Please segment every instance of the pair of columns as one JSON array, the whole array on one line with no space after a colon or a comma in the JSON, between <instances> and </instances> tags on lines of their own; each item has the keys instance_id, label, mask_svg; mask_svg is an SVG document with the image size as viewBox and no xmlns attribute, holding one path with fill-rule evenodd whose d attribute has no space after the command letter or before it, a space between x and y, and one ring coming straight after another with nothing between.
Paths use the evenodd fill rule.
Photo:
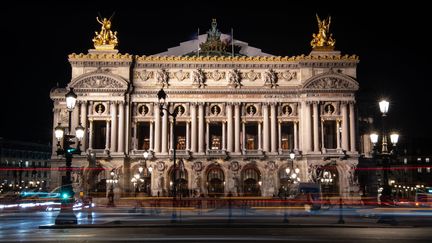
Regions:
<instances>
[{"instance_id":1,"label":"pair of columns","mask_svg":"<svg viewBox=\"0 0 432 243\"><path fill-rule=\"evenodd\" d=\"M187 139L188 148L190 143L190 149L192 152L205 153L205 141L204 118L204 103L194 103L190 105L191 122L191 126L190 139ZM164 116L160 117L160 109L158 105L154 105L154 123L155 121L154 130L154 137L153 150L158 153L162 153L164 154L168 153L168 116L166 111L164 109ZM187 124L187 137L189 134L189 124ZM172 135L173 128L171 124L171 130L170 135ZM197 117L197 106L198 108L198 120Z\"/></svg>"},{"instance_id":2,"label":"pair of columns","mask_svg":"<svg viewBox=\"0 0 432 243\"><path fill-rule=\"evenodd\" d=\"M341 149L347 151L356 152L355 131L355 125L354 102L341 102L341 112L342 120L336 120L336 127L337 149ZM319 141L319 114L318 109L319 101L314 101L310 102L305 100L302 105L302 111L305 128L303 138L304 139L303 146L303 151L308 152L312 151L315 152L320 152ZM321 121L321 139L322 149L324 146L323 121ZM347 114L349 109L349 115ZM312 112L311 109L311 104L312 106Z\"/></svg>"},{"instance_id":3,"label":"pair of columns","mask_svg":"<svg viewBox=\"0 0 432 243\"><path fill-rule=\"evenodd\" d=\"M106 137L105 150L112 152L125 152L125 134L126 130L125 125L125 121L127 118L125 115L125 102L111 102L107 108L109 110L110 118L106 120ZM81 124L87 129L85 119L87 119L86 111L91 115L93 115L93 102L90 102L88 109L86 109L87 103L82 102L81 105ZM89 144L88 148L92 150L93 140L93 133L94 129L93 124L93 120L89 118ZM127 109L126 107L126 111L128 114ZM85 141L85 139L82 140Z\"/></svg>"}]
</instances>

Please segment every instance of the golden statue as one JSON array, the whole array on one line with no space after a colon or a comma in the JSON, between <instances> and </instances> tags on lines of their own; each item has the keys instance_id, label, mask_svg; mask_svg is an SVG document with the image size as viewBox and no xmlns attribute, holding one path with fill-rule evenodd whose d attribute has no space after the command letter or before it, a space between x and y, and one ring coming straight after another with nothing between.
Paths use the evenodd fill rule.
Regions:
<instances>
[{"instance_id":1,"label":"golden statue","mask_svg":"<svg viewBox=\"0 0 432 243\"><path fill-rule=\"evenodd\" d=\"M117 32L118 31L112 32L111 29L111 17L110 19L104 18L101 22L97 16L97 21L102 25L101 27L101 31L99 32L96 31L95 34L96 35L93 39L94 45L95 48L99 50L113 50L118 45Z\"/></svg>"},{"instance_id":2,"label":"golden statue","mask_svg":"<svg viewBox=\"0 0 432 243\"><path fill-rule=\"evenodd\" d=\"M320 20L319 16L317 15L316 14L318 24L318 28L319 30L317 34L313 34L313 40L311 41L311 45L314 49L318 49L333 50L336 41L332 38L332 34L329 31L331 20L331 16L326 19Z\"/></svg>"}]
</instances>

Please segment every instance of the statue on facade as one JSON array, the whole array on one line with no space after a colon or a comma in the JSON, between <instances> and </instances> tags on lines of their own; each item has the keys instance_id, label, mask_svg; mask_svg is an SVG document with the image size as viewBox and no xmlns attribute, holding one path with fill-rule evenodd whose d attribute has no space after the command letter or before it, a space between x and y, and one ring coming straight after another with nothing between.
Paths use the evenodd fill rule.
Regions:
<instances>
[{"instance_id":1,"label":"statue on facade","mask_svg":"<svg viewBox=\"0 0 432 243\"><path fill-rule=\"evenodd\" d=\"M112 50L118 45L117 32L118 31L112 32L111 27L111 19L103 18L102 22L97 16L97 20L101 25L101 31L99 32L95 31L95 37L93 38L94 46L96 49L101 50Z\"/></svg>"},{"instance_id":2,"label":"statue on facade","mask_svg":"<svg viewBox=\"0 0 432 243\"><path fill-rule=\"evenodd\" d=\"M203 71L201 70L203 69L198 69L195 71L193 71L192 77L193 83L191 84L195 87L196 87L200 88L205 86L205 76Z\"/></svg>"},{"instance_id":3,"label":"statue on facade","mask_svg":"<svg viewBox=\"0 0 432 243\"><path fill-rule=\"evenodd\" d=\"M226 51L228 45L228 41L222 41L221 38L221 33L217 28L217 24L216 19L212 19L211 28L211 29L207 31L207 38L206 42L200 44L201 53L204 55L224 55Z\"/></svg>"},{"instance_id":4,"label":"statue on facade","mask_svg":"<svg viewBox=\"0 0 432 243\"><path fill-rule=\"evenodd\" d=\"M156 72L156 79L158 84L161 85L162 88L168 87L169 86L168 82L169 78L168 73L166 70L162 69Z\"/></svg>"},{"instance_id":5,"label":"statue on facade","mask_svg":"<svg viewBox=\"0 0 432 243\"><path fill-rule=\"evenodd\" d=\"M236 69L232 69L234 70L229 71L228 76L228 86L234 88L240 87L241 85L241 79L240 72Z\"/></svg>"},{"instance_id":6,"label":"statue on facade","mask_svg":"<svg viewBox=\"0 0 432 243\"><path fill-rule=\"evenodd\" d=\"M317 15L316 14L318 25L318 32L317 34L313 34L313 39L311 42L311 46L315 49L322 49L333 50L336 41L332 38L332 34L329 31L331 20L331 16L326 19L320 20L319 16Z\"/></svg>"},{"instance_id":7,"label":"statue on facade","mask_svg":"<svg viewBox=\"0 0 432 243\"><path fill-rule=\"evenodd\" d=\"M274 70L270 69L271 70L266 71L263 76L264 76L264 85L267 87L272 88L276 86L277 86L277 76Z\"/></svg>"}]
</instances>

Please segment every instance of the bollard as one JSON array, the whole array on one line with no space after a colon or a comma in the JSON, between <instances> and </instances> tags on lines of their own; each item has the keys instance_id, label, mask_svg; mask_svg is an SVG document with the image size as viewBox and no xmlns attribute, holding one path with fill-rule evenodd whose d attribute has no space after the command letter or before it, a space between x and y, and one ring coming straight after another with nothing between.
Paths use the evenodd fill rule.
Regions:
<instances>
[{"instance_id":1,"label":"bollard","mask_svg":"<svg viewBox=\"0 0 432 243\"><path fill-rule=\"evenodd\" d=\"M343 224L346 222L343 219L343 210L342 199L340 196L339 203L339 217L338 224Z\"/></svg>"}]
</instances>

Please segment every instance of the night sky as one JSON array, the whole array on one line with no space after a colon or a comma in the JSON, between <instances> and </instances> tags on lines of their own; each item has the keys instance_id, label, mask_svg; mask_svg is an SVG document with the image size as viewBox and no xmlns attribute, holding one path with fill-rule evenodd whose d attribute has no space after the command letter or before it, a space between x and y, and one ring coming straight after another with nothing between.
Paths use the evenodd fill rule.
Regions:
<instances>
[{"instance_id":1,"label":"night sky","mask_svg":"<svg viewBox=\"0 0 432 243\"><path fill-rule=\"evenodd\" d=\"M66 56L71 53L85 53L94 46L91 40L100 27L95 18L99 12L106 18L115 12L112 29L119 32L119 52L137 55L149 55L161 52L193 38L198 27L203 32L209 29L212 18L217 18L219 30L227 34L234 27L234 38L247 42L254 47L261 48L263 52L281 56L290 56L310 53L311 34L317 31L315 12L322 17L332 15L331 31L336 41L336 49L345 54L355 54L361 56L358 68L358 81L361 87L358 93L359 114L377 115L379 111L377 102L380 97L388 97L391 101L389 116L390 127L397 129L405 140L431 139L432 127L426 118L430 113L432 101L428 88L432 82L429 74L432 55L430 37L431 23L429 9L424 4L398 5L394 2L389 6L375 6L376 2L359 1L342 4L317 4L312 2L302 5L287 1L280 7L281 1L263 1L259 4L254 4L250 1L231 3L227 1L208 1L190 2L186 1L149 3L136 4L106 3L102 1L91 3L80 2L52 3L15 2L2 7L0 32L2 40L1 91L1 103L2 110L0 130L0 136L8 139L49 143L51 138L52 116L52 103L49 97L49 90L58 83L62 88L70 81L71 69Z\"/></svg>"}]
</instances>

